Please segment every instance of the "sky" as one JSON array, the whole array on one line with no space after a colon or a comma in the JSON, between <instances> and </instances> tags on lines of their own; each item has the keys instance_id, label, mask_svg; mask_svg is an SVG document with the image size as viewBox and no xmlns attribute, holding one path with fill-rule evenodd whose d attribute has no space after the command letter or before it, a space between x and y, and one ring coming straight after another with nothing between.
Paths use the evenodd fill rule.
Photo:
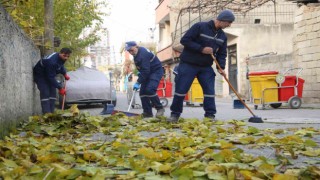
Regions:
<instances>
[{"instance_id":1,"label":"sky","mask_svg":"<svg viewBox=\"0 0 320 180\"><path fill-rule=\"evenodd\" d=\"M114 53L119 54L119 50L122 44L127 41L132 41L132 40L137 42L146 41L150 40L150 35L151 33L150 28L155 28L155 9L157 5L158 0L109 0L110 7L111 11L110 16L104 18L104 26L109 29L110 37L110 46L114 46L116 52Z\"/></svg>"}]
</instances>

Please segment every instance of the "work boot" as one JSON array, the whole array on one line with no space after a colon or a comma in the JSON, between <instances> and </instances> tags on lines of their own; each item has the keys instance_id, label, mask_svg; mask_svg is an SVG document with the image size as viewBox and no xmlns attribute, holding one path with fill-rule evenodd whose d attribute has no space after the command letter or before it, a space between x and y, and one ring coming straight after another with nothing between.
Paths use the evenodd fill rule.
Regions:
<instances>
[{"instance_id":1,"label":"work boot","mask_svg":"<svg viewBox=\"0 0 320 180\"><path fill-rule=\"evenodd\" d=\"M212 115L208 116L205 116L205 118L209 119L214 122L216 121L215 116L216 115Z\"/></svg>"},{"instance_id":2,"label":"work boot","mask_svg":"<svg viewBox=\"0 0 320 180\"><path fill-rule=\"evenodd\" d=\"M142 119L145 118L152 118L154 116L152 114L142 113L141 115Z\"/></svg>"},{"instance_id":3,"label":"work boot","mask_svg":"<svg viewBox=\"0 0 320 180\"><path fill-rule=\"evenodd\" d=\"M176 116L172 116L172 114L168 119L167 117L167 122L170 123L177 123L179 119L180 118Z\"/></svg>"},{"instance_id":4,"label":"work boot","mask_svg":"<svg viewBox=\"0 0 320 180\"><path fill-rule=\"evenodd\" d=\"M160 118L159 117L164 115L165 109L163 108L159 109L158 109L156 114L156 118Z\"/></svg>"}]
</instances>

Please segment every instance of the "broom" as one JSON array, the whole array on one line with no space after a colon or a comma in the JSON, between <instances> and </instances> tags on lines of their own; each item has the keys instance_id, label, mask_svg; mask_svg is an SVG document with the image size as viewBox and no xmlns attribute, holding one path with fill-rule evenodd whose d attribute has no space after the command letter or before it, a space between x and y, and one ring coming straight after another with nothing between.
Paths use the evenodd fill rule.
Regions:
<instances>
[{"instance_id":1,"label":"broom","mask_svg":"<svg viewBox=\"0 0 320 180\"><path fill-rule=\"evenodd\" d=\"M65 103L66 95L65 93L63 96L63 97L61 110L64 110ZM64 85L65 91L66 89L66 81L65 79Z\"/></svg>"},{"instance_id":2,"label":"broom","mask_svg":"<svg viewBox=\"0 0 320 180\"><path fill-rule=\"evenodd\" d=\"M242 99L240 96L231 84L227 78L224 72L222 75L229 85L229 86L233 91L241 102L248 110L253 116L254 117L250 117L248 121L254 123L263 123L263 122L262 118L259 117L255 115L252 111L246 104ZM222 71L223 71L218 62L212 53L211 56L216 64L219 70Z\"/></svg>"}]
</instances>

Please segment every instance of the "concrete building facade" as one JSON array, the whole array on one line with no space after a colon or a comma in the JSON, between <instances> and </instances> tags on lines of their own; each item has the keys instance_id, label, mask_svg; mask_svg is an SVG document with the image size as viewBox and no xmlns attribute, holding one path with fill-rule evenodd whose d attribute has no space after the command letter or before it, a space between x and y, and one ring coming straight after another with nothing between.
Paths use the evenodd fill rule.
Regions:
<instances>
[{"instance_id":1,"label":"concrete building facade","mask_svg":"<svg viewBox=\"0 0 320 180\"><path fill-rule=\"evenodd\" d=\"M228 39L228 53L226 71L229 79L236 90L242 94L246 94L247 90L246 72L248 68L246 59L251 56L258 56L264 54L276 54L281 55L291 53L293 46L293 27L294 13L298 7L295 4L284 1L277 1L277 4L273 1L266 2L260 5L256 3L256 7L249 10L245 10L250 8L248 4L244 4L240 7L244 10L240 11L234 10L236 16L236 20L230 28L225 29ZM165 0L161 1L156 9L156 22L159 28L158 57L172 69L179 60L179 53L183 48L179 42L183 34L195 23L201 21L207 21L215 18L221 9L206 9L202 10L192 9L193 6L198 7L196 6L203 1L178 1ZM229 89L228 85L218 74L216 81L216 95L226 97L233 92ZM271 70L269 66L261 67L260 68L252 67L251 69L262 71L265 70ZM231 5L224 8L235 8ZM281 71L277 65L275 70Z\"/></svg>"}]
</instances>

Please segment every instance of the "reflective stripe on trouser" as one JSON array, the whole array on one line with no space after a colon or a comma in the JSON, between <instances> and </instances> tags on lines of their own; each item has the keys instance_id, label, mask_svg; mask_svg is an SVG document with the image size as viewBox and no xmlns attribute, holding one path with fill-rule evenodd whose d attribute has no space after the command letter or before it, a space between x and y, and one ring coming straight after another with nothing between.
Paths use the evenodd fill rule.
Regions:
<instances>
[{"instance_id":1,"label":"reflective stripe on trouser","mask_svg":"<svg viewBox=\"0 0 320 180\"><path fill-rule=\"evenodd\" d=\"M174 98L171 106L170 107L172 116L180 117L180 115L183 111L183 103L185 96L189 90L192 84L195 77L197 77L203 91L204 97L203 107L205 112L204 116L211 116L216 114L215 97L214 99L215 91L214 87L215 81L215 74L212 67L203 67L195 66L188 64L184 63L180 63L178 70L178 74L175 78L175 89Z\"/></svg>"},{"instance_id":2,"label":"reflective stripe on trouser","mask_svg":"<svg viewBox=\"0 0 320 180\"><path fill-rule=\"evenodd\" d=\"M152 111L152 106L153 106L157 109L162 109L163 107L157 94L157 90L161 77L158 79L149 79L147 83L145 83L141 84L140 91L140 97L142 105L143 111L143 113L148 114L153 114ZM162 77L162 74L161 75Z\"/></svg>"},{"instance_id":3,"label":"reflective stripe on trouser","mask_svg":"<svg viewBox=\"0 0 320 180\"><path fill-rule=\"evenodd\" d=\"M49 81L43 78L36 78L36 81L35 81L40 92L40 99L41 103L42 111L43 114L48 113L53 113L55 109L56 93L56 89L55 87L50 85Z\"/></svg>"}]
</instances>

